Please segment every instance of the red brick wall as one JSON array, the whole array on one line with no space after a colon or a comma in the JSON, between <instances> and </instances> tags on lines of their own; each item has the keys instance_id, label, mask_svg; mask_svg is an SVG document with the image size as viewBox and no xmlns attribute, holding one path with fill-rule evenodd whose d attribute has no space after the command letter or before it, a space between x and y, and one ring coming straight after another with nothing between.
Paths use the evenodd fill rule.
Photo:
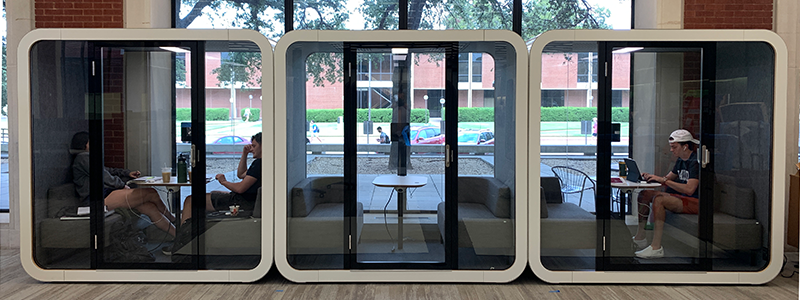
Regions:
<instances>
[{"instance_id":1,"label":"red brick wall","mask_svg":"<svg viewBox=\"0 0 800 300\"><path fill-rule=\"evenodd\" d=\"M684 0L684 29L762 29L773 30L773 0Z\"/></svg>"},{"instance_id":2,"label":"red brick wall","mask_svg":"<svg viewBox=\"0 0 800 300\"><path fill-rule=\"evenodd\" d=\"M123 0L35 0L35 28L123 28Z\"/></svg>"},{"instance_id":3,"label":"red brick wall","mask_svg":"<svg viewBox=\"0 0 800 300\"><path fill-rule=\"evenodd\" d=\"M123 28L123 0L35 0L35 28ZM123 105L122 58L119 52L111 52L111 57L106 57L108 64L104 69L104 92L106 101L105 106L104 122L105 130L104 134L105 160L106 166L120 168L124 167L125 148L124 141L124 118Z\"/></svg>"}]
</instances>

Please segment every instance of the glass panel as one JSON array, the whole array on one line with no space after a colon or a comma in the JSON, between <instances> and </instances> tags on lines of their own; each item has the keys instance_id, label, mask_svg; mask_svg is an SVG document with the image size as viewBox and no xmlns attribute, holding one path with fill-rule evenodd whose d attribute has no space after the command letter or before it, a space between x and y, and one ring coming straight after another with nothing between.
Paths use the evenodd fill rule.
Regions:
<instances>
[{"instance_id":1,"label":"glass panel","mask_svg":"<svg viewBox=\"0 0 800 300\"><path fill-rule=\"evenodd\" d=\"M445 263L445 245L442 238L444 225L445 172L443 145L446 139L443 134L430 134L439 129L443 120L428 118L423 89L411 93L412 81L414 86L436 86L443 88L445 63L443 50L431 49L365 49L358 52L357 60L375 68L391 62L392 81L373 80L369 77L357 83L359 87L367 85L369 94L379 99L386 99L386 108L367 109L364 120L359 119L359 124L364 123L367 131L358 130L358 198L357 209L360 216L357 231L358 241L356 257L358 262L412 262ZM390 139L390 144L380 144L382 140ZM375 135L366 134L376 128ZM426 76L413 76L409 74L426 74ZM375 89L371 86L385 87Z\"/></svg>"},{"instance_id":2,"label":"glass panel","mask_svg":"<svg viewBox=\"0 0 800 300\"><path fill-rule=\"evenodd\" d=\"M70 152L70 145L72 137L75 133L88 130L87 104L89 79L89 62L86 42L69 42L41 41L31 47L31 97L32 137L33 211L34 259L39 266L46 269L88 269L90 265L90 229L88 217L83 217L79 220L59 220L68 214L77 214L77 207L85 204L77 192L72 167L74 156ZM118 222L124 219L118 213L107 217L107 223ZM82 151L84 147L78 147L77 151Z\"/></svg>"},{"instance_id":3,"label":"glass panel","mask_svg":"<svg viewBox=\"0 0 800 300\"><path fill-rule=\"evenodd\" d=\"M559 29L630 29L631 23L631 16L633 1L627 0L614 1L592 0L587 1L559 0L540 1L536 0L522 0L522 38L527 41L534 38L545 31Z\"/></svg>"},{"instance_id":4,"label":"glass panel","mask_svg":"<svg viewBox=\"0 0 800 300\"><path fill-rule=\"evenodd\" d=\"M102 250L104 263L171 263L172 259L161 252L161 247L169 244L175 236L175 218L179 216L180 186L187 183L185 173L178 174L177 158L175 154L175 132L171 130L172 114L175 108L171 90L173 52L154 47L102 47L99 69L102 73L103 147L104 166L108 172L103 178L103 197L108 210L115 209L128 223L103 223L114 234L109 237L108 245ZM75 156L73 164L73 180L80 196L88 195L88 172L89 153L86 151ZM176 185L164 185L166 178ZM131 180L130 189L125 189L126 182ZM179 51L190 51L187 47ZM74 141L81 135L76 133Z\"/></svg>"},{"instance_id":5,"label":"glass panel","mask_svg":"<svg viewBox=\"0 0 800 300\"><path fill-rule=\"evenodd\" d=\"M512 30L512 5L513 1L507 0L499 1L448 1L438 2L416 1L409 1L408 16L408 29L434 29L438 30L443 29L501 29Z\"/></svg>"},{"instance_id":6,"label":"glass panel","mask_svg":"<svg viewBox=\"0 0 800 300\"><path fill-rule=\"evenodd\" d=\"M515 62L516 53L509 44L499 43L461 43L459 56L469 63L459 65L458 75L466 74L470 82L458 82L458 119L449 123L457 126L457 161L458 169L457 188L458 216L457 227L458 263L459 269L474 270L504 270L514 263L515 189L515 149L517 141L515 137L515 73L518 66Z\"/></svg>"},{"instance_id":7,"label":"glass panel","mask_svg":"<svg viewBox=\"0 0 800 300\"><path fill-rule=\"evenodd\" d=\"M293 24L295 30L306 29L335 30L392 30L398 28L398 0L370 0L366 1L358 0L330 1L302 1L294 0L294 17Z\"/></svg>"},{"instance_id":8,"label":"glass panel","mask_svg":"<svg viewBox=\"0 0 800 300\"><path fill-rule=\"evenodd\" d=\"M582 74L585 78L593 73L590 66L596 66L597 54L597 42L570 43L555 42L548 45L541 57L542 69L542 83L541 133L540 142L541 148L540 167L542 204L541 223L541 261L544 267L551 270L594 270L597 244L597 223L595 213L597 130L597 82L580 81ZM587 68L581 69L581 64Z\"/></svg>"},{"instance_id":9,"label":"glass panel","mask_svg":"<svg viewBox=\"0 0 800 300\"><path fill-rule=\"evenodd\" d=\"M215 28L223 29L232 28L252 29L260 32L269 38L278 40L284 33L284 1L249 1L245 4L238 0L198 1L172 0L176 2L177 13L175 28L196 28L200 29Z\"/></svg>"},{"instance_id":10,"label":"glass panel","mask_svg":"<svg viewBox=\"0 0 800 300\"><path fill-rule=\"evenodd\" d=\"M344 265L345 242L344 193L344 134L342 120L344 103L343 94L342 59L341 44L328 44L296 43L291 46L286 57L287 64L286 75L288 84L287 89L287 190L287 252L289 264L298 269L342 269ZM375 104L383 101L375 99Z\"/></svg>"},{"instance_id":11,"label":"glass panel","mask_svg":"<svg viewBox=\"0 0 800 300\"><path fill-rule=\"evenodd\" d=\"M716 91L714 101L717 115L714 134L709 136L715 147L711 159L714 170L714 196L712 270L751 271L764 269L769 261L771 194L771 141L774 110L774 51L767 43L749 42L716 43Z\"/></svg>"},{"instance_id":12,"label":"glass panel","mask_svg":"<svg viewBox=\"0 0 800 300\"><path fill-rule=\"evenodd\" d=\"M206 177L219 179L224 176L226 183L214 180L207 183L205 189L210 195L215 210L207 214L204 237L206 269L252 269L259 263L261 251L261 207L259 197L261 182L261 146L263 142L261 131L262 126L261 111L261 51L255 44L248 42L238 42L234 44L211 42L206 44L205 69L206 145ZM243 192L232 193L231 188L239 188L250 184ZM234 211L230 206L239 206Z\"/></svg>"},{"instance_id":13,"label":"glass panel","mask_svg":"<svg viewBox=\"0 0 800 300\"><path fill-rule=\"evenodd\" d=\"M707 258L706 250L707 246L699 237L705 229L698 225L706 213L701 204L707 195L700 192L705 188L699 161L700 134L702 130L701 91L709 88L703 80L702 64L705 54L700 48L654 47L617 47L613 49L613 69L612 88L631 90L632 124L627 130L630 134L630 157L623 160L628 173L625 179L613 178L612 187L616 188L611 197L622 201L612 201L611 233L607 236L611 241L606 254L612 264L632 264L659 269L683 270L700 267L701 259ZM633 244L627 239L627 235L633 235Z\"/></svg>"}]
</instances>

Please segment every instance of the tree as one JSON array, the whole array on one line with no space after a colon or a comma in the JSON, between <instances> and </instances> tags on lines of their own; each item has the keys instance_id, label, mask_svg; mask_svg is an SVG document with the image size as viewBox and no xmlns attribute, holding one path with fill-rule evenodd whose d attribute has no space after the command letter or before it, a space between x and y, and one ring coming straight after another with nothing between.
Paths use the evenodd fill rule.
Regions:
<instances>
[{"instance_id":1,"label":"tree","mask_svg":"<svg viewBox=\"0 0 800 300\"><path fill-rule=\"evenodd\" d=\"M512 29L512 0L409 0L408 29ZM189 9L187 14L177 21L177 27L182 28L188 27L196 18L204 14L212 19L234 18L229 27L254 29L264 33L267 37L276 39L283 35L283 28L285 12L284 1L272 0L181 0L182 4ZM528 0L523 3L522 36L524 40L528 40L548 30L579 28L587 29L610 28L605 22L609 15L608 9L592 7L586 0ZM327 30L344 29L344 23L348 20L350 12L345 7L346 0L296 0L294 4L294 28L299 29L320 29ZM378 0L365 0L358 10L364 17L365 21L363 29L398 29L398 3L389 3ZM315 85L322 85L330 79L337 80L327 72L341 72L340 60L335 57L317 56L307 59L307 69Z\"/></svg>"}]
</instances>

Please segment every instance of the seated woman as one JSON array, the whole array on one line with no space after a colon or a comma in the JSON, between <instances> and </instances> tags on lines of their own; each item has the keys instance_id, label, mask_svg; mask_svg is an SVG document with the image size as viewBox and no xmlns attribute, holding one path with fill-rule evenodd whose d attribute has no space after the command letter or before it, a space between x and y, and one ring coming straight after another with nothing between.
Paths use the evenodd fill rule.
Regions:
<instances>
[{"instance_id":1,"label":"seated woman","mask_svg":"<svg viewBox=\"0 0 800 300\"><path fill-rule=\"evenodd\" d=\"M153 189L147 188L131 189L122 178L126 177L137 178L141 175L139 171L134 171L104 167L103 176L103 193L104 203L108 210L124 207L134 209L148 216L153 224L170 235L175 236L175 226L171 223L176 219L168 211L157 192ZM71 149L79 152L76 156L72 165L74 181L77 191L85 206L89 205L90 174L89 141L89 132L78 132L72 137Z\"/></svg>"}]
</instances>

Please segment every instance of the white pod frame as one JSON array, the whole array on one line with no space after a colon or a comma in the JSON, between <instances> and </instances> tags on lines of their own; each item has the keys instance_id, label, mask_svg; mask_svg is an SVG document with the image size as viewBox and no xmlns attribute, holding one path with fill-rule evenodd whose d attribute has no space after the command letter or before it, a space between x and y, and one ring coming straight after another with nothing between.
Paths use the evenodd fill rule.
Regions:
<instances>
[{"instance_id":1,"label":"white pod frame","mask_svg":"<svg viewBox=\"0 0 800 300\"><path fill-rule=\"evenodd\" d=\"M20 131L18 139L19 143L19 184L16 188L20 190L20 254L22 266L31 277L40 281L55 282L59 281L132 282L251 282L262 278L272 266L273 254L273 223L271 211L272 203L272 193L273 145L263 147L262 190L262 201L261 261L255 268L248 270L143 270L136 269L116 270L111 269L91 270L76 270L42 269L34 262L33 243L32 171L29 167L32 163L31 119L30 54L31 46L40 41L236 41L250 41L260 47L262 58L262 91L272 91L273 52L271 44L265 36L255 31L238 29L232 30L154 29L38 29L28 33L21 39L18 49L18 82L17 89L19 93L17 114ZM268 92L262 95L263 115L272 115L273 94ZM263 121L262 130L267 137L273 130L273 124Z\"/></svg>"},{"instance_id":2,"label":"white pod frame","mask_svg":"<svg viewBox=\"0 0 800 300\"><path fill-rule=\"evenodd\" d=\"M530 161L537 161L540 156L539 138L541 113L541 75L542 69L541 58L544 47L553 41L590 41L594 42L615 41L646 42L762 42L769 44L775 51L774 104L772 180L772 205L770 231L770 262L765 269L755 272L689 271L550 271L541 264L540 209L540 193L530 193L529 218L529 249L530 265L536 276L550 283L618 283L729 284L763 284L775 278L781 268L783 254L785 231L784 223L785 207L783 199L788 199L788 174L797 157L797 146L789 142L797 140L797 136L791 136L790 132L796 132L797 120L797 102L787 99L788 56L785 42L775 32L764 30L636 30L622 31L600 30L558 30L546 32L536 38L531 47L530 72L530 116L529 131L535 134L529 139ZM540 164L530 164L530 179L529 186L534 187L540 185ZM788 126L795 126L795 131L788 131ZM786 126L774 126L777 124L786 124Z\"/></svg>"}]
</instances>

